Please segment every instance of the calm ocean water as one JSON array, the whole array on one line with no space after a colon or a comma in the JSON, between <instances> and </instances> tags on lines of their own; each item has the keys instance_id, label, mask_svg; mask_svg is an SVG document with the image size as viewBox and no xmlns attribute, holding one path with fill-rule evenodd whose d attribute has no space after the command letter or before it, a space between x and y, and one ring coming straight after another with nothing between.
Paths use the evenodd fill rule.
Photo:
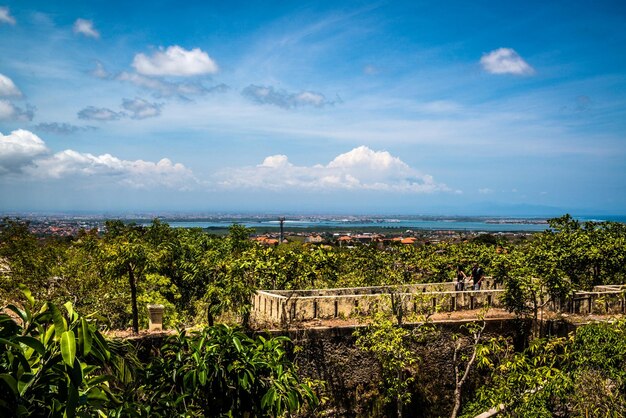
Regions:
<instances>
[{"instance_id":1,"label":"calm ocean water","mask_svg":"<svg viewBox=\"0 0 626 418\"><path fill-rule=\"evenodd\" d=\"M323 229L333 228L339 229L380 228L392 228L420 230L452 230L485 231L495 232L500 231L542 231L547 228L547 224L521 223L506 223L502 221L495 223L490 223L483 221L439 220L400 220L396 219L371 221L339 220L330 219L328 220L285 220L285 228L289 229L304 228L315 230L316 228ZM191 228L195 227L204 228L227 228L234 222L232 219L222 221L169 221L168 223L173 227ZM241 219L236 222L250 228L279 228L279 222L271 220L263 221Z\"/></svg>"},{"instance_id":2,"label":"calm ocean water","mask_svg":"<svg viewBox=\"0 0 626 418\"><path fill-rule=\"evenodd\" d=\"M534 218L523 219L485 218L472 219L462 218L428 218L424 219L416 218L361 218L357 217L345 218L294 218L285 220L285 228L290 229L306 228L311 230L320 229L326 229L351 230L363 228L390 228L406 230L440 230L506 232L534 232L546 230L548 226L545 220ZM197 220L164 220L173 227L190 228L227 228L235 222L250 228L279 228L279 221L275 219L242 218L235 219ZM579 221L603 221L607 220L621 222L626 222L626 217L578 217Z\"/></svg>"}]
</instances>

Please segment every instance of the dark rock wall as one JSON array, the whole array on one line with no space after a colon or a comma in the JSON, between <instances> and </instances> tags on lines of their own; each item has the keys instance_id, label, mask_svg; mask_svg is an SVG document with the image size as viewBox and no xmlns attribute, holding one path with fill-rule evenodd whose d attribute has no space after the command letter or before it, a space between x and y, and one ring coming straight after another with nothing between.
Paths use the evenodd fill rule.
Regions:
<instances>
[{"instance_id":1,"label":"dark rock wall","mask_svg":"<svg viewBox=\"0 0 626 418\"><path fill-rule=\"evenodd\" d=\"M385 405L378 389L381 378L380 366L374 356L358 349L355 345L355 339L352 334L356 328L350 327L285 331L279 333L289 336L299 348L293 355L303 376L325 381L327 401L321 415L337 417L379 417L394 416L394 405ZM452 408L454 387L454 371L453 367L454 335L460 333L468 344L469 340L463 326L466 322L437 323L437 332L431 334L424 342L412 344L420 359L416 376L411 403L406 406L404 413L405 417L430 417L449 416ZM529 329L528 324L510 320L489 320L484 334L485 338L503 336L511 339L519 349L523 349ZM478 372L474 371L464 390L464 397L470 396L484 377Z\"/></svg>"}]
</instances>

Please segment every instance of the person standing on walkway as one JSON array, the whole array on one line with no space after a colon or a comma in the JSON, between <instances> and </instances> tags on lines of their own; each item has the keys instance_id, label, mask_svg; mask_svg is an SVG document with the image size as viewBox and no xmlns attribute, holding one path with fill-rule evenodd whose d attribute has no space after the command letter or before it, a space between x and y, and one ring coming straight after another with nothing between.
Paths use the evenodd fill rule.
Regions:
<instances>
[{"instance_id":1,"label":"person standing on walkway","mask_svg":"<svg viewBox=\"0 0 626 418\"><path fill-rule=\"evenodd\" d=\"M464 291L465 283L466 278L467 280L467 276L464 272L461 265L457 265L456 278L456 290L459 291Z\"/></svg>"},{"instance_id":2,"label":"person standing on walkway","mask_svg":"<svg viewBox=\"0 0 626 418\"><path fill-rule=\"evenodd\" d=\"M475 263L471 271L471 275L473 282L473 289L476 290L480 290L481 288L482 283L484 275L483 270L479 265L478 263Z\"/></svg>"}]
</instances>

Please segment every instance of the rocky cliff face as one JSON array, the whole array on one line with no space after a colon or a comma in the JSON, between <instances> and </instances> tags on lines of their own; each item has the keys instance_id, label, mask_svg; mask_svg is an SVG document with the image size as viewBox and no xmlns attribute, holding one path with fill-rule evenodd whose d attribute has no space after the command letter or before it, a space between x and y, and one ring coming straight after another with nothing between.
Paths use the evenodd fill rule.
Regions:
<instances>
[{"instance_id":1,"label":"rocky cliff face","mask_svg":"<svg viewBox=\"0 0 626 418\"><path fill-rule=\"evenodd\" d=\"M381 377L380 367L373 355L360 350L355 346L354 327L337 328L296 330L281 333L290 337L301 348L293 354L303 376L326 381L326 396L328 400L323 409L322 415L337 417L379 417L394 416L394 405L385 406L378 388ZM449 416L452 408L454 387L453 355L455 334L467 335L462 326L466 321L437 323L437 332L431 335L424 342L412 344L420 359L411 403L407 405L404 413L406 417L430 417ZM529 325L511 320L489 320L484 335L488 338L501 335L512 339L520 348L524 345ZM471 396L477 386L483 378L479 372L474 371L464 390L464 397Z\"/></svg>"}]
</instances>

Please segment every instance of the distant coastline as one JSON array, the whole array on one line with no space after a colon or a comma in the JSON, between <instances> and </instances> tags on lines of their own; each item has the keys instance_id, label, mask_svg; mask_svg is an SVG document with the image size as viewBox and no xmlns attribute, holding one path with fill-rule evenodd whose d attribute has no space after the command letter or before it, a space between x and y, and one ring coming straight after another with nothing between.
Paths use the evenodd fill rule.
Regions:
<instances>
[{"instance_id":1,"label":"distant coastline","mask_svg":"<svg viewBox=\"0 0 626 418\"><path fill-rule=\"evenodd\" d=\"M315 232L347 232L351 231L374 232L436 231L479 232L497 233L502 232L540 232L549 228L548 221L549 217L446 216L423 215L366 216L364 215L285 215L285 229L291 230ZM155 218L173 227L188 228L201 228L210 232L221 233L227 230L234 223L253 228L258 232L271 232L279 229L278 215L270 214L165 214L120 214L116 215L102 214L50 214L12 213L0 215L4 217L27 219L34 225L44 225L65 224L87 229L95 227L101 229L107 219L120 219L128 223L133 222L142 225L150 225ZM613 221L626 223L626 216L586 216L573 218L583 221Z\"/></svg>"}]
</instances>

